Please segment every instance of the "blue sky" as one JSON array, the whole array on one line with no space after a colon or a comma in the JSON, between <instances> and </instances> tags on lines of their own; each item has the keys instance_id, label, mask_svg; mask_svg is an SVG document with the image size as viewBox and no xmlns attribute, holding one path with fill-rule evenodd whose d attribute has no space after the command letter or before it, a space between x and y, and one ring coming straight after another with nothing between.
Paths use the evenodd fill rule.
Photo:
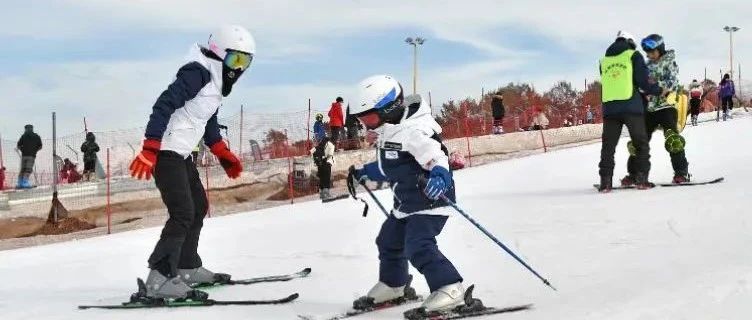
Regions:
<instances>
[{"instance_id":1,"label":"blue sky","mask_svg":"<svg viewBox=\"0 0 752 320\"><path fill-rule=\"evenodd\" d=\"M429 39L420 49L419 93L431 92L434 104L447 100L479 95L482 87L495 88L509 82L528 81L544 91L558 80L572 81L577 88L597 76L596 62L619 29L626 29L640 37L656 31L665 35L669 46L677 49L684 82L700 76L706 65L712 78L728 65L727 36L719 29L730 22L743 28L737 34L736 59L743 64L752 51L749 20L742 12L751 12L751 6L737 1L631 1L627 2L581 1L576 4L533 0L520 2L482 0L472 1L328 1L317 3L306 1L165 1L111 0L43 1L11 1L4 1L4 11L0 13L0 41L4 44L0 52L0 128L4 139L16 139L24 123L34 123L43 135L49 135L49 113L58 111L60 133L82 132L82 119L85 115L94 130L101 131L144 126L154 99L172 79L190 45L205 42L210 32L224 22L244 25L255 34L258 50L253 64L224 103L223 115L235 114L242 103L251 114L303 110L309 97L317 108L324 108L338 95L350 100L353 85L370 74L383 73L395 75L409 89L411 81L412 51L403 41L406 36L420 35ZM657 19L647 19L642 7L651 6L654 12L672 12Z\"/></svg>"}]
</instances>

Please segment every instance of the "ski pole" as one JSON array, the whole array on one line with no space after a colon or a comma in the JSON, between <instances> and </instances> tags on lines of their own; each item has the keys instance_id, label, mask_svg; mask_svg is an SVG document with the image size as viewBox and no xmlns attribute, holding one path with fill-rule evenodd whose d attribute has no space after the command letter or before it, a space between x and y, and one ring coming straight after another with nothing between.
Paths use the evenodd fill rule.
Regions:
<instances>
[{"instance_id":1,"label":"ski pole","mask_svg":"<svg viewBox=\"0 0 752 320\"><path fill-rule=\"evenodd\" d=\"M498 245L521 264L553 290L557 291L557 289L551 285L551 283L540 275L525 262L499 240L476 221L472 217L466 213L452 201L445 196L443 194L440 198L451 206L468 220L488 237Z\"/></svg>"},{"instance_id":2,"label":"ski pole","mask_svg":"<svg viewBox=\"0 0 752 320\"><path fill-rule=\"evenodd\" d=\"M371 189L366 185L364 181L360 181L361 186L365 189L372 199L377 205L381 210L383 213L387 218L389 217L389 213L386 209L378 199L373 193Z\"/></svg>"}]
</instances>

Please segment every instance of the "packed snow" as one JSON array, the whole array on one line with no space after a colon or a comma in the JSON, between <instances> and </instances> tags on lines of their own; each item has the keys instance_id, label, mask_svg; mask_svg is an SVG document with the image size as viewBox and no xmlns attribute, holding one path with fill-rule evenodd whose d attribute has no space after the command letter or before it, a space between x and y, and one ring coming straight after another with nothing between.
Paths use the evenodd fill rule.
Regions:
<instances>
[{"instance_id":1,"label":"packed snow","mask_svg":"<svg viewBox=\"0 0 752 320\"><path fill-rule=\"evenodd\" d=\"M752 202L747 186L752 177L751 117L738 117L728 122L703 124L685 129L688 161L695 181L725 176L725 182L713 185L655 189L647 191L617 190L607 195L595 192L600 143L557 151L462 170L456 173L459 205L508 245L560 291L552 291L459 215L451 217L439 239L439 246L465 277L465 284L476 284L476 295L488 305L497 307L534 303L534 310L486 317L492 319L738 319L752 316L752 219L749 214ZM206 267L240 278L294 272L307 266L314 269L310 277L286 282L210 289L211 298L222 300L280 298L297 291L301 297L291 304L272 306L220 306L201 308L136 310L77 310L77 304L109 304L125 301L136 288L136 278L147 275L146 260L158 237L161 228L151 228L78 241L0 252L0 314L2 319L295 319L300 314L322 317L345 310L377 281L378 263L374 240L384 217L372 203L369 216L363 219L361 202L343 200L327 204L308 202L206 220L199 251ZM660 131L652 143L652 181L669 182L673 175ZM410 305L359 317L363 319L397 319ZM615 181L624 175L627 153L624 138L618 148ZM427 285L413 268L416 289L426 296ZM377 192L386 205L391 203L388 191Z\"/></svg>"}]
</instances>

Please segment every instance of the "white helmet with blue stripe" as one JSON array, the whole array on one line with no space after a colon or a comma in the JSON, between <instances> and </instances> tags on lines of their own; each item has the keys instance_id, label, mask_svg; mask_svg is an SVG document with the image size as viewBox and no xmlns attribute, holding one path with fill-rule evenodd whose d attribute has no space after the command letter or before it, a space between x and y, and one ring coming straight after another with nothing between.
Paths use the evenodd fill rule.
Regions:
<instances>
[{"instance_id":1,"label":"white helmet with blue stripe","mask_svg":"<svg viewBox=\"0 0 752 320\"><path fill-rule=\"evenodd\" d=\"M367 78L360 82L358 86L358 98L357 102L354 106L350 105L350 113L356 115L365 113L374 110L386 111L395 105L401 105L401 101L403 97L402 87L398 81L392 77L387 75L375 75Z\"/></svg>"}]
</instances>

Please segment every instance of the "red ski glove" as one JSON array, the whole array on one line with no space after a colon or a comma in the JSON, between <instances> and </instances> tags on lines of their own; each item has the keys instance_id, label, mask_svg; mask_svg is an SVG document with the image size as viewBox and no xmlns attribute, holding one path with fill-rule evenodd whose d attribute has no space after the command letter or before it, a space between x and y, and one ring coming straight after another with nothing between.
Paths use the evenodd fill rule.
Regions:
<instances>
[{"instance_id":1,"label":"red ski glove","mask_svg":"<svg viewBox=\"0 0 752 320\"><path fill-rule=\"evenodd\" d=\"M157 162L157 154L161 147L161 142L154 139L144 139L142 150L131 163L130 168L131 176L139 180L143 179L150 180L152 176L153 169Z\"/></svg>"},{"instance_id":2,"label":"red ski glove","mask_svg":"<svg viewBox=\"0 0 752 320\"><path fill-rule=\"evenodd\" d=\"M211 152L218 158L228 177L234 179L239 177L243 169L242 164L238 158L229 149L224 141L220 139L220 141L214 144L210 148Z\"/></svg>"}]
</instances>

